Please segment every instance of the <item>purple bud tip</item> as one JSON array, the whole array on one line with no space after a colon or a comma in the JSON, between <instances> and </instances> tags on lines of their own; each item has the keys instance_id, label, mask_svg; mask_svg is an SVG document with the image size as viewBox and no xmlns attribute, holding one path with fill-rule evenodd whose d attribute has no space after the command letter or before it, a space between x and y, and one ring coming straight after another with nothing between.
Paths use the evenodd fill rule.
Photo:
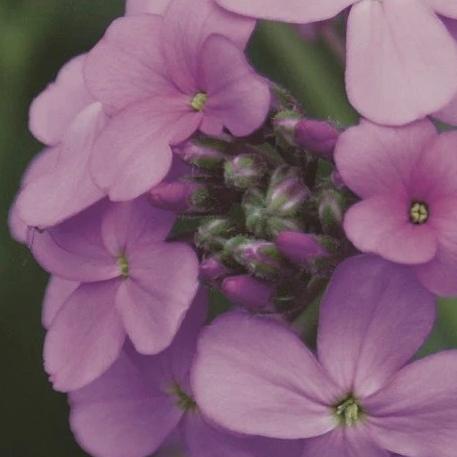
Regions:
<instances>
[{"instance_id":1,"label":"purple bud tip","mask_svg":"<svg viewBox=\"0 0 457 457\"><path fill-rule=\"evenodd\" d=\"M276 239L276 244L280 252L293 263L304 266L308 265L311 262L318 258L325 257L329 255L327 251L322 247L314 235L304 233L288 231L285 231L280 233Z\"/></svg>"},{"instance_id":2,"label":"purple bud tip","mask_svg":"<svg viewBox=\"0 0 457 457\"><path fill-rule=\"evenodd\" d=\"M190 181L173 181L175 182L161 183L150 190L149 195L150 200L153 206L163 209L176 212L185 212L189 207L189 202L192 195L198 186Z\"/></svg>"},{"instance_id":3,"label":"purple bud tip","mask_svg":"<svg viewBox=\"0 0 457 457\"><path fill-rule=\"evenodd\" d=\"M221 261L215 257L211 257L206 259L201 263L200 268L200 278L205 281L215 281L220 279L226 276L230 273L229 269L223 265Z\"/></svg>"},{"instance_id":4,"label":"purple bud tip","mask_svg":"<svg viewBox=\"0 0 457 457\"><path fill-rule=\"evenodd\" d=\"M222 284L222 291L229 300L250 310L256 312L260 311L273 310L274 307L271 301L274 292L274 288L270 283L259 280L247 275L227 277Z\"/></svg>"},{"instance_id":5,"label":"purple bud tip","mask_svg":"<svg viewBox=\"0 0 457 457\"><path fill-rule=\"evenodd\" d=\"M186 163L199 167L212 170L220 167L225 160L225 156L221 150L215 147L209 146L196 141L187 141L187 142L179 146L174 147L173 151Z\"/></svg>"},{"instance_id":6,"label":"purple bud tip","mask_svg":"<svg viewBox=\"0 0 457 457\"><path fill-rule=\"evenodd\" d=\"M295 134L296 142L302 147L321 155L325 158L331 160L340 133L332 124L326 121L321 121L315 120L305 119L297 123Z\"/></svg>"}]
</instances>

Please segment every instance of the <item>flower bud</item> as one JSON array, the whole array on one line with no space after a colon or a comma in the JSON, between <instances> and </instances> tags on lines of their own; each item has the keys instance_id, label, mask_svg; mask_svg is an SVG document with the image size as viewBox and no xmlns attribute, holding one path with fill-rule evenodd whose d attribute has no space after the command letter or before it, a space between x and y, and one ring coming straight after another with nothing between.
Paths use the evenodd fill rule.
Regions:
<instances>
[{"instance_id":1,"label":"flower bud","mask_svg":"<svg viewBox=\"0 0 457 457\"><path fill-rule=\"evenodd\" d=\"M229 275L231 271L216 257L210 257L204 260L203 260L200 266L200 278L205 281L209 281L209 282L218 280Z\"/></svg>"},{"instance_id":2,"label":"flower bud","mask_svg":"<svg viewBox=\"0 0 457 457\"><path fill-rule=\"evenodd\" d=\"M226 218L212 218L200 226L195 237L195 242L198 247L211 251L219 251L223 249L226 242L233 234L235 228L231 220Z\"/></svg>"},{"instance_id":3,"label":"flower bud","mask_svg":"<svg viewBox=\"0 0 457 457\"><path fill-rule=\"evenodd\" d=\"M319 199L318 211L319 217L323 231L327 234L334 234L339 232L343 221L344 213L344 197L334 189L326 189L320 194Z\"/></svg>"},{"instance_id":4,"label":"flower bud","mask_svg":"<svg viewBox=\"0 0 457 457\"><path fill-rule=\"evenodd\" d=\"M273 127L275 132L278 137L282 140L289 146L296 146L296 139L295 137L296 127L299 122L301 118L300 114L296 112L292 111L282 111L275 116L273 120Z\"/></svg>"},{"instance_id":5,"label":"flower bud","mask_svg":"<svg viewBox=\"0 0 457 457\"><path fill-rule=\"evenodd\" d=\"M296 124L295 137L296 142L299 146L319 155L328 160L332 160L334 151L340 132L330 123L326 121L313 120L309 119L303 119Z\"/></svg>"},{"instance_id":6,"label":"flower bud","mask_svg":"<svg viewBox=\"0 0 457 457\"><path fill-rule=\"evenodd\" d=\"M285 216L294 216L303 204L310 197L310 192L303 180L298 169L290 167L280 167L272 177L266 200L267 210L270 214ZM283 175L282 180L278 175Z\"/></svg>"},{"instance_id":7,"label":"flower bud","mask_svg":"<svg viewBox=\"0 0 457 457\"><path fill-rule=\"evenodd\" d=\"M260 312L271 311L275 308L271 301L275 291L274 286L267 282L256 279L248 275L227 277L222 284L222 291L228 299L234 303L242 306L253 312Z\"/></svg>"},{"instance_id":8,"label":"flower bud","mask_svg":"<svg viewBox=\"0 0 457 457\"><path fill-rule=\"evenodd\" d=\"M149 199L153 206L163 209L180 213L191 212L206 212L214 208L214 203L212 200L209 190L206 186L191 181L183 180L170 182L165 182L158 185L151 189L149 193Z\"/></svg>"},{"instance_id":9,"label":"flower bud","mask_svg":"<svg viewBox=\"0 0 457 457\"><path fill-rule=\"evenodd\" d=\"M233 256L236 261L247 269L251 273L263 278L271 278L277 276L280 272L283 266L283 260L275 244L266 241L247 240L239 243L234 249Z\"/></svg>"},{"instance_id":10,"label":"flower bud","mask_svg":"<svg viewBox=\"0 0 457 457\"><path fill-rule=\"evenodd\" d=\"M276 239L276 245L281 253L292 262L302 266L306 266L318 259L329 256L328 252L321 244L318 237L316 235L297 232L283 231Z\"/></svg>"},{"instance_id":11,"label":"flower bud","mask_svg":"<svg viewBox=\"0 0 457 457\"><path fill-rule=\"evenodd\" d=\"M229 186L244 190L255 186L260 183L263 177L265 176L267 169L265 162L258 154L250 153L244 153L234 157L225 163L224 171L225 181Z\"/></svg>"},{"instance_id":12,"label":"flower bud","mask_svg":"<svg viewBox=\"0 0 457 457\"><path fill-rule=\"evenodd\" d=\"M177 146L173 149L174 153L178 155L183 161L191 165L211 171L220 169L222 166L225 159L225 156L221 149L213 145L207 145L197 140L192 140L184 143L184 144Z\"/></svg>"}]
</instances>

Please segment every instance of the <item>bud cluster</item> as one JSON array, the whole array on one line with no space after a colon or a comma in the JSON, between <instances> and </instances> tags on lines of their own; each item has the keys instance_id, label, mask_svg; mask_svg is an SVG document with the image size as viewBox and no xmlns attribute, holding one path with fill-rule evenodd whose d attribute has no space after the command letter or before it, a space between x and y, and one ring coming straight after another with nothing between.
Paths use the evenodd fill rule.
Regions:
<instances>
[{"instance_id":1,"label":"bud cluster","mask_svg":"<svg viewBox=\"0 0 457 457\"><path fill-rule=\"evenodd\" d=\"M196 223L194 239L201 257L201 279L218 288L233 302L255 312L291 312L312 302L319 293L338 262L347 255L350 248L341 226L345 208L350 203L351 195L344 187L334 168L333 152L340 131L329 122L306 119L295 100L281 89L276 88L277 101L268 121L261 130L246 138L236 138L226 134L217 138L209 138L201 135L175 147L174 152L189 168L188 175L175 181L164 183L151 190L150 199L155 206L177 212Z\"/></svg>"}]
</instances>

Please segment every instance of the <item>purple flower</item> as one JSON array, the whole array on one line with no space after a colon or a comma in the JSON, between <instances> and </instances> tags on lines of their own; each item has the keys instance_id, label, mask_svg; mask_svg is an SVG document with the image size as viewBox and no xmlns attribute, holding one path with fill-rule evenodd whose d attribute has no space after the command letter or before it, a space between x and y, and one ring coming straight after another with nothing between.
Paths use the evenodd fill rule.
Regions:
<instances>
[{"instance_id":1,"label":"purple flower","mask_svg":"<svg viewBox=\"0 0 457 457\"><path fill-rule=\"evenodd\" d=\"M282 2L275 0L214 0L220 5L236 13L254 17L297 23L308 23L329 19L350 7L347 29L347 56L346 85L349 99L362 115L380 124L399 125L408 123L443 108L457 92L457 50L455 41L444 25L441 16L457 19L457 4L448 0L407 0L401 1L383 0L286 0Z\"/></svg>"},{"instance_id":2,"label":"purple flower","mask_svg":"<svg viewBox=\"0 0 457 457\"><path fill-rule=\"evenodd\" d=\"M35 99L30 110L30 128L34 136L49 147L48 151L35 160L30 167L14 206L14 217L25 225L43 228L57 224L74 215L101 199L104 195L103 191L95 185L88 171L89 159L95 139L105 125L107 118L103 111L102 106L91 97L85 86L82 69L86 56L82 55L73 59L63 67L54 83Z\"/></svg>"},{"instance_id":3,"label":"purple flower","mask_svg":"<svg viewBox=\"0 0 457 457\"><path fill-rule=\"evenodd\" d=\"M168 243L164 241L174 222L174 216L154 208L143 197L132 202L121 204L111 204L103 201L58 226L41 233L35 232L31 240L32 251L39 262L46 270L60 278L80 283L55 314L52 310L44 323L49 326L44 349L45 367L50 376L56 390L67 391L77 389L97 378L116 360L127 336L140 353L154 354L164 350L171 342L179 328L198 288L198 263L196 255L190 247L181 243ZM44 303L46 312L59 307L48 290L48 299L55 304ZM58 297L66 293L58 290Z\"/></svg>"},{"instance_id":4,"label":"purple flower","mask_svg":"<svg viewBox=\"0 0 457 457\"><path fill-rule=\"evenodd\" d=\"M438 295L451 295L457 293L457 134L452 132L438 135L431 122L424 120L401 128L393 128L378 126L365 121L342 134L335 155L338 170L346 184L364 200L350 208L345 217L344 226L347 236L359 250L377 254L391 261L410 265L424 285Z\"/></svg>"},{"instance_id":5,"label":"purple flower","mask_svg":"<svg viewBox=\"0 0 457 457\"><path fill-rule=\"evenodd\" d=\"M228 13L216 6L212 0L172 0L163 17L152 15L133 16L119 19L113 23L102 40L89 54L85 68L85 76L90 91L97 100L101 101L106 112L113 116L94 147L91 168L96 183L107 192L112 200L121 201L137 197L161 181L169 170L172 158L171 144L175 145L185 140L198 130L210 135L220 135L225 127L238 137L248 135L261 126L269 110L270 96L268 84L251 69L242 51L254 27L254 22Z\"/></svg>"},{"instance_id":6,"label":"purple flower","mask_svg":"<svg viewBox=\"0 0 457 457\"><path fill-rule=\"evenodd\" d=\"M104 375L88 386L70 394L71 416L71 427L82 447L95 457L146 457L155 452L169 437L177 432L181 435L190 457L299 457L302 445L300 441L285 441L235 435L215 426L201 414L193 398L189 380L189 375L197 337L206 315L206 293L202 292L195 302L174 342L167 350L156 356L139 355L130 345L126 345L119 359Z\"/></svg>"},{"instance_id":7,"label":"purple flower","mask_svg":"<svg viewBox=\"0 0 457 457\"><path fill-rule=\"evenodd\" d=\"M457 351L446 351L405 365L421 345L432 328L435 314L434 297L418 283L411 270L373 256L359 256L348 260L339 266L323 299L319 328L317 358L291 330L267 318L250 317L236 312L222 317L204 331L199 343L191 377L192 389L202 412L215 422L233 431L284 439L307 438L303 457L328 456L387 457L394 453L410 457L449 457L454 455L457 444Z\"/></svg>"},{"instance_id":8,"label":"purple flower","mask_svg":"<svg viewBox=\"0 0 457 457\"><path fill-rule=\"evenodd\" d=\"M126 5L126 15L135 15L147 13L154 14L158 14L163 15L171 0L127 0Z\"/></svg>"}]
</instances>

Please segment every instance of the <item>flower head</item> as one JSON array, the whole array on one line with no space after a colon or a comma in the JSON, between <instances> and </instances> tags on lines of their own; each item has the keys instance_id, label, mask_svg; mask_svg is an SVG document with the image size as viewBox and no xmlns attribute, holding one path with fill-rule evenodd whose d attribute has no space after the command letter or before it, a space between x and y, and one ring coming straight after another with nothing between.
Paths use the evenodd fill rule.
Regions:
<instances>
[{"instance_id":1,"label":"flower head","mask_svg":"<svg viewBox=\"0 0 457 457\"><path fill-rule=\"evenodd\" d=\"M243 49L253 29L254 21L225 12L210 0L189 1L185 0L172 0L163 17L155 15L132 16L115 21L99 43L89 54L85 70L86 81L93 96L101 102L106 112L113 116L94 147L91 169L96 183L107 192L112 200L122 201L137 197L162 180L169 170L172 158L170 144L175 145L187 139L197 130L210 135L220 135L225 127L238 137L248 135L261 126L269 110L270 96L268 84L251 69L243 53Z\"/></svg>"},{"instance_id":2,"label":"flower head","mask_svg":"<svg viewBox=\"0 0 457 457\"><path fill-rule=\"evenodd\" d=\"M378 254L391 261L411 265L423 284L438 295L449 295L457 293L457 263L456 259L457 247L457 188L455 177L457 172L457 135L453 133L438 134L431 122L425 120L400 128L381 127L364 121L358 126L347 130L341 137L335 155L338 170L343 180L363 200L350 208L345 216L344 225L347 236L360 251Z\"/></svg>"},{"instance_id":3,"label":"flower head","mask_svg":"<svg viewBox=\"0 0 457 457\"><path fill-rule=\"evenodd\" d=\"M174 215L154 208L148 202L146 196L124 204L111 204L103 201L64 223L46 231L34 233L31 246L34 255L45 269L60 278L76 283L72 292L60 305L56 305L56 299L50 299L53 305L46 304L45 308L55 309L46 320L49 330L46 337L44 354L46 367L56 390L67 391L77 389L90 382L104 372L116 360L127 336L138 351L148 354L158 353L168 346L177 332L197 290L198 284L198 264L196 256L191 248L181 243L168 243L164 241L174 223Z\"/></svg>"},{"instance_id":4,"label":"flower head","mask_svg":"<svg viewBox=\"0 0 457 457\"><path fill-rule=\"evenodd\" d=\"M419 284L410 270L373 256L359 256L348 260L338 267L323 300L319 327L317 357L307 349L297 335L280 323L271 319L254 317L241 313L233 313L220 318L205 330L200 338L191 378L193 392L202 412L218 424L236 432L286 439L306 438L303 457L325 456L387 456L393 453L411 457L430 455L445 457L452 455L457 445L457 390L454 380L457 373L457 351L448 351L405 365L422 344L433 326L435 310L433 296Z\"/></svg>"}]
</instances>

